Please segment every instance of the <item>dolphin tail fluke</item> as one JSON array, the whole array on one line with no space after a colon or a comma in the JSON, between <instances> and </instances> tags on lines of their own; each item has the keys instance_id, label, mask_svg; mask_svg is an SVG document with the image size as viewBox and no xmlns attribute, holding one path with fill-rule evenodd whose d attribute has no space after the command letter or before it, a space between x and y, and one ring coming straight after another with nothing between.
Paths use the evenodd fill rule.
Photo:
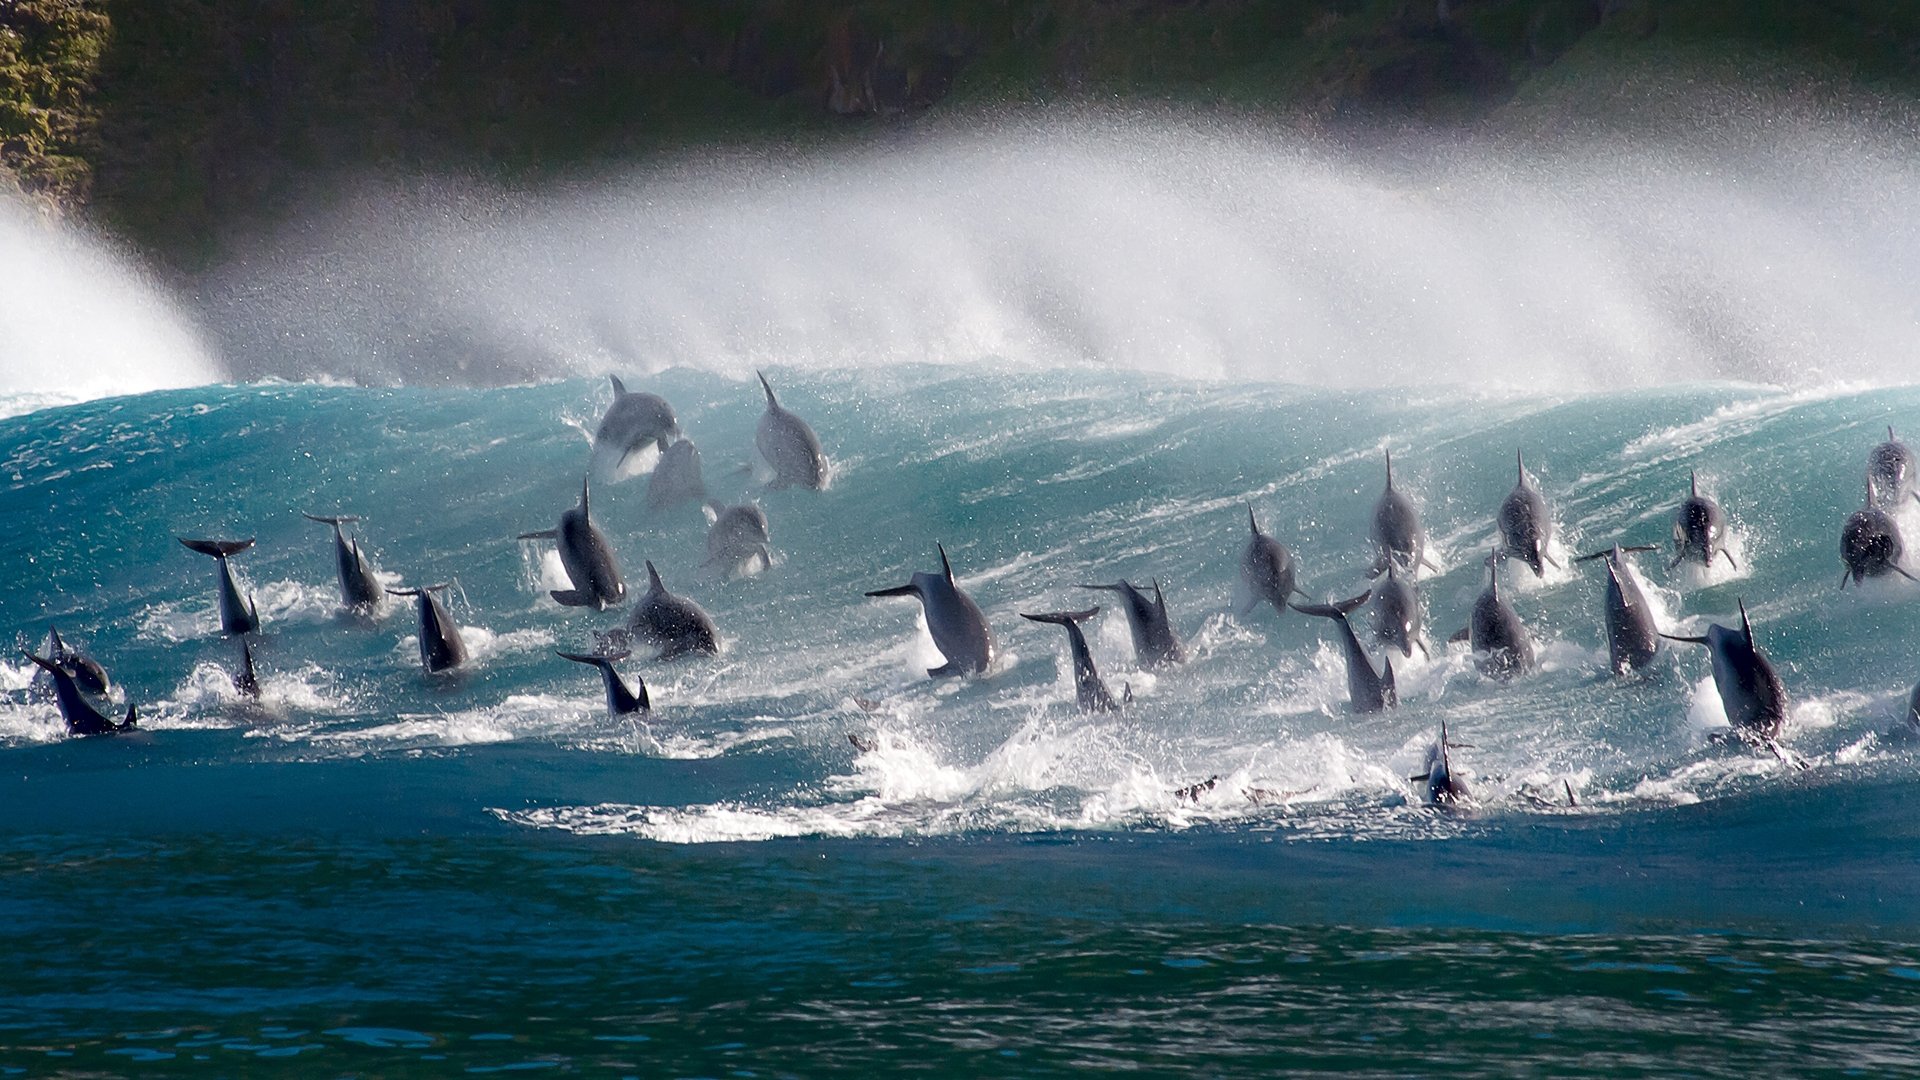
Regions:
<instances>
[{"instance_id":1,"label":"dolphin tail fluke","mask_svg":"<svg viewBox=\"0 0 1920 1080\"><path fill-rule=\"evenodd\" d=\"M1098 614L1101 609L1096 607L1074 612L1055 612L1035 614L1021 613L1021 617L1032 621L1060 625L1076 625L1089 619Z\"/></svg>"},{"instance_id":2,"label":"dolphin tail fluke","mask_svg":"<svg viewBox=\"0 0 1920 1080\"><path fill-rule=\"evenodd\" d=\"M1077 587L1088 590L1112 592L1123 592L1123 584L1082 584Z\"/></svg>"},{"instance_id":3,"label":"dolphin tail fluke","mask_svg":"<svg viewBox=\"0 0 1920 1080\"><path fill-rule=\"evenodd\" d=\"M358 515L319 515L302 512L302 517L308 520L338 528L340 525L358 522L363 519Z\"/></svg>"},{"instance_id":4,"label":"dolphin tail fluke","mask_svg":"<svg viewBox=\"0 0 1920 1080\"><path fill-rule=\"evenodd\" d=\"M51 660L34 654L30 652L22 652L26 657L42 669L55 674L64 674L64 670Z\"/></svg>"},{"instance_id":5,"label":"dolphin tail fluke","mask_svg":"<svg viewBox=\"0 0 1920 1080\"><path fill-rule=\"evenodd\" d=\"M1709 641L1703 636L1690 636L1659 633L1661 637L1667 640L1676 642L1703 645L1707 645Z\"/></svg>"},{"instance_id":6,"label":"dolphin tail fluke","mask_svg":"<svg viewBox=\"0 0 1920 1080\"><path fill-rule=\"evenodd\" d=\"M587 590L572 589L570 590L550 590L550 595L555 602L563 606L572 607L593 607L598 606L598 598Z\"/></svg>"},{"instance_id":7,"label":"dolphin tail fluke","mask_svg":"<svg viewBox=\"0 0 1920 1080\"><path fill-rule=\"evenodd\" d=\"M1308 615L1330 618L1343 618L1363 604L1371 597L1371 590L1353 597L1328 604L1289 604L1295 610Z\"/></svg>"},{"instance_id":8,"label":"dolphin tail fluke","mask_svg":"<svg viewBox=\"0 0 1920 1080\"><path fill-rule=\"evenodd\" d=\"M919 590L914 584L898 586L865 592L866 597L920 596Z\"/></svg>"},{"instance_id":9,"label":"dolphin tail fluke","mask_svg":"<svg viewBox=\"0 0 1920 1080\"><path fill-rule=\"evenodd\" d=\"M204 539L190 539L182 537L178 541L190 550L216 558L223 558L247 550L256 542L252 538L236 541L227 541Z\"/></svg>"},{"instance_id":10,"label":"dolphin tail fluke","mask_svg":"<svg viewBox=\"0 0 1920 1080\"><path fill-rule=\"evenodd\" d=\"M756 374L763 387L765 394L767 403L769 407L777 407L778 403L774 393L768 381L762 372L756 369Z\"/></svg>"},{"instance_id":11,"label":"dolphin tail fluke","mask_svg":"<svg viewBox=\"0 0 1920 1080\"><path fill-rule=\"evenodd\" d=\"M630 655L630 651L622 650L593 654L580 654L557 650L556 655L574 662L595 666L625 659Z\"/></svg>"},{"instance_id":12,"label":"dolphin tail fluke","mask_svg":"<svg viewBox=\"0 0 1920 1080\"><path fill-rule=\"evenodd\" d=\"M557 539L558 535L557 529L547 529L518 534L515 539L523 541L550 539Z\"/></svg>"},{"instance_id":13,"label":"dolphin tail fluke","mask_svg":"<svg viewBox=\"0 0 1920 1080\"><path fill-rule=\"evenodd\" d=\"M419 596L429 593L447 590L452 586L450 581L430 585L417 587L388 588L384 589L388 594L402 596Z\"/></svg>"},{"instance_id":14,"label":"dolphin tail fluke","mask_svg":"<svg viewBox=\"0 0 1920 1080\"><path fill-rule=\"evenodd\" d=\"M50 624L49 633L50 655L57 658L67 653L68 649L56 627Z\"/></svg>"}]
</instances>

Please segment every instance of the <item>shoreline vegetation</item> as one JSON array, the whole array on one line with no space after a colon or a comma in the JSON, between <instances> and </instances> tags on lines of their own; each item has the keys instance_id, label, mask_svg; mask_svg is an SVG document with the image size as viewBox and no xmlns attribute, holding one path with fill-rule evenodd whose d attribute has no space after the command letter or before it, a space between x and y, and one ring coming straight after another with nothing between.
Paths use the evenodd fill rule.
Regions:
<instances>
[{"instance_id":1,"label":"shoreline vegetation","mask_svg":"<svg viewBox=\"0 0 1920 1080\"><path fill-rule=\"evenodd\" d=\"M1166 107L1265 117L1337 138L1407 127L1553 132L1583 123L1626 123L1637 109L1674 107L1654 84L1680 84L1705 96L1716 83L1746 83L1800 98L1908 103L1920 98L1920 7L1905 0L819 0L604 0L556 5L464 0L223 3L219 0L0 0L0 184L132 244L162 267L188 275L214 264L231 240L274 225L351 176L477 175L515 186L604 171L712 146L807 144L868 137L967 112L1072 105Z\"/></svg>"}]
</instances>

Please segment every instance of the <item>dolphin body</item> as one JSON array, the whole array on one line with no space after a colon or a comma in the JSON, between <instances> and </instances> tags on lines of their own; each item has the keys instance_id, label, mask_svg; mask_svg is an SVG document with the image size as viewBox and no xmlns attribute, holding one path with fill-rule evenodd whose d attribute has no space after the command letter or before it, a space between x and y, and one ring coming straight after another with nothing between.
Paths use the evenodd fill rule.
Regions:
<instances>
[{"instance_id":1,"label":"dolphin body","mask_svg":"<svg viewBox=\"0 0 1920 1080\"><path fill-rule=\"evenodd\" d=\"M1346 661L1350 709L1357 714L1379 712L1397 706L1397 693L1390 658L1383 660L1383 673L1377 673L1347 618L1347 614L1366 603L1370 596L1369 592L1331 604L1293 604L1294 609L1304 614L1332 619L1337 627Z\"/></svg>"},{"instance_id":2,"label":"dolphin body","mask_svg":"<svg viewBox=\"0 0 1920 1080\"><path fill-rule=\"evenodd\" d=\"M1417 509L1410 498L1394 486L1390 449L1386 454L1386 486L1375 505L1371 525L1370 538L1379 549L1379 555L1369 576L1375 576L1397 565L1416 578L1420 567L1434 565L1426 558L1424 532Z\"/></svg>"},{"instance_id":3,"label":"dolphin body","mask_svg":"<svg viewBox=\"0 0 1920 1080\"><path fill-rule=\"evenodd\" d=\"M256 701L262 697L262 689L258 679L250 643L244 636L242 642L242 667L232 675L233 684L237 692Z\"/></svg>"},{"instance_id":4,"label":"dolphin body","mask_svg":"<svg viewBox=\"0 0 1920 1080\"><path fill-rule=\"evenodd\" d=\"M44 649L47 658L64 670L72 678L79 689L89 694L104 697L110 694L112 686L110 677L102 665L93 658L69 646L55 627L50 625ZM55 695L56 683L49 672L43 669L36 672L33 680L34 696L42 698Z\"/></svg>"},{"instance_id":5,"label":"dolphin body","mask_svg":"<svg viewBox=\"0 0 1920 1080\"><path fill-rule=\"evenodd\" d=\"M1906 717L1908 724L1916 730L1920 730L1920 684L1916 684L1909 698L1908 707Z\"/></svg>"},{"instance_id":6,"label":"dolphin body","mask_svg":"<svg viewBox=\"0 0 1920 1080\"><path fill-rule=\"evenodd\" d=\"M1479 670L1485 675L1503 681L1534 670L1535 656L1530 636L1524 624L1498 592L1497 574L1501 554L1496 548L1489 560L1489 585L1476 601L1469 624L1468 637Z\"/></svg>"},{"instance_id":7,"label":"dolphin body","mask_svg":"<svg viewBox=\"0 0 1920 1080\"><path fill-rule=\"evenodd\" d=\"M1248 510L1251 535L1241 555L1241 577L1250 590L1251 598L1240 614L1247 615L1263 601L1272 604L1276 611L1284 613L1293 594L1297 593L1311 600L1310 596L1297 587L1295 559L1286 547L1259 528L1253 509L1249 503Z\"/></svg>"},{"instance_id":8,"label":"dolphin body","mask_svg":"<svg viewBox=\"0 0 1920 1080\"><path fill-rule=\"evenodd\" d=\"M594 666L602 676L610 715L617 716L636 714L647 714L650 710L650 699L644 679L636 675L637 689L629 688L612 665L614 661L624 659L630 654L624 651L606 654L576 654L556 650L558 655L571 661Z\"/></svg>"},{"instance_id":9,"label":"dolphin body","mask_svg":"<svg viewBox=\"0 0 1920 1080\"><path fill-rule=\"evenodd\" d=\"M769 521L763 509L752 503L727 506L716 502L706 504L713 517L706 537L707 565L719 567L723 573L750 572L752 560L759 559L764 566L771 566Z\"/></svg>"},{"instance_id":10,"label":"dolphin body","mask_svg":"<svg viewBox=\"0 0 1920 1080\"><path fill-rule=\"evenodd\" d=\"M1385 569L1386 577L1373 588L1372 629L1376 641L1394 646L1410 659L1416 644L1425 653L1427 649L1421 638L1423 617L1416 589L1413 584L1400 576L1395 565L1390 561Z\"/></svg>"},{"instance_id":11,"label":"dolphin body","mask_svg":"<svg viewBox=\"0 0 1920 1080\"><path fill-rule=\"evenodd\" d=\"M711 617L694 601L672 593L668 590L652 562L648 560L649 590L639 599L627 626L631 634L660 644L662 648L656 659L671 659L693 653L718 654L718 631Z\"/></svg>"},{"instance_id":12,"label":"dolphin body","mask_svg":"<svg viewBox=\"0 0 1920 1080\"><path fill-rule=\"evenodd\" d=\"M1670 640L1704 645L1709 649L1713 678L1728 719L1737 735L1772 746L1787 721L1788 699L1783 684L1769 659L1758 649L1743 600L1740 604L1741 626L1738 630L1712 623L1704 636L1662 635Z\"/></svg>"},{"instance_id":13,"label":"dolphin body","mask_svg":"<svg viewBox=\"0 0 1920 1080\"><path fill-rule=\"evenodd\" d=\"M1626 552L1656 550L1650 545L1622 546L1616 543L1610 550L1579 556L1579 562L1605 558L1608 577L1605 604L1605 616L1610 652L1611 669L1615 674L1624 675L1637 670L1652 662L1659 649L1660 635L1649 605L1641 589L1621 561Z\"/></svg>"},{"instance_id":14,"label":"dolphin body","mask_svg":"<svg viewBox=\"0 0 1920 1080\"><path fill-rule=\"evenodd\" d=\"M230 635L258 632L260 628L258 612L251 596L243 603L229 561L230 556L251 548L255 540L230 541L178 538L181 543L190 550L215 558L220 572L218 600L223 633Z\"/></svg>"},{"instance_id":15,"label":"dolphin body","mask_svg":"<svg viewBox=\"0 0 1920 1080\"><path fill-rule=\"evenodd\" d=\"M1889 425L1887 441L1878 445L1869 453L1867 465L1868 503L1882 509L1891 509L1905 503L1906 499L1915 493L1915 460L1912 451L1895 436L1893 429Z\"/></svg>"},{"instance_id":16,"label":"dolphin body","mask_svg":"<svg viewBox=\"0 0 1920 1080\"><path fill-rule=\"evenodd\" d=\"M1734 570L1738 570L1737 562L1726 547L1727 526L1723 510L1713 499L1699 492L1696 474L1690 471L1688 496L1684 499L1675 515L1672 532L1676 550L1675 556L1668 566L1669 571L1690 558L1709 568L1716 557L1724 556Z\"/></svg>"},{"instance_id":17,"label":"dolphin body","mask_svg":"<svg viewBox=\"0 0 1920 1080\"><path fill-rule=\"evenodd\" d=\"M1138 665L1144 669L1162 668L1186 661L1185 651L1171 625L1164 597L1157 579L1153 581L1154 594L1151 600L1139 589L1123 579L1113 584L1086 584L1079 587L1084 589L1117 593L1123 601L1123 609L1127 618Z\"/></svg>"},{"instance_id":18,"label":"dolphin body","mask_svg":"<svg viewBox=\"0 0 1920 1080\"><path fill-rule=\"evenodd\" d=\"M1021 613L1021 617L1036 622L1060 625L1066 630L1074 668L1077 704L1082 712L1100 713L1117 711L1120 707L1102 681L1084 636L1078 624L1098 614L1100 610L1098 606L1081 611L1034 614Z\"/></svg>"},{"instance_id":19,"label":"dolphin body","mask_svg":"<svg viewBox=\"0 0 1920 1080\"><path fill-rule=\"evenodd\" d=\"M350 542L344 535L341 525L362 520L356 515L326 516L302 513L308 520L332 526L337 570L343 606L354 613L367 617L378 616L385 605L385 595L372 565L358 547L357 538Z\"/></svg>"},{"instance_id":20,"label":"dolphin body","mask_svg":"<svg viewBox=\"0 0 1920 1080\"><path fill-rule=\"evenodd\" d=\"M765 393L766 407L756 427L755 445L775 474L770 486L777 489L796 485L815 490L825 488L829 475L828 464L817 436L802 418L779 404L764 374L757 372Z\"/></svg>"},{"instance_id":21,"label":"dolphin body","mask_svg":"<svg viewBox=\"0 0 1920 1080\"><path fill-rule=\"evenodd\" d=\"M616 470L630 456L652 444L664 454L672 438L680 429L672 406L663 397L647 392L629 392L618 377L609 375L615 397L594 433L594 456Z\"/></svg>"},{"instance_id":22,"label":"dolphin body","mask_svg":"<svg viewBox=\"0 0 1920 1080\"><path fill-rule=\"evenodd\" d=\"M1896 573L1915 581L1913 575L1898 565L1905 551L1899 527L1890 514L1873 504L1873 485L1868 483L1868 503L1848 517L1843 526L1840 542L1841 556L1846 568L1840 583L1842 590L1850 578L1857 586L1864 578Z\"/></svg>"},{"instance_id":23,"label":"dolphin body","mask_svg":"<svg viewBox=\"0 0 1920 1080\"><path fill-rule=\"evenodd\" d=\"M1544 576L1544 565L1553 562L1547 551L1553 528L1551 516L1544 498L1525 470L1523 456L1517 452L1517 485L1503 502L1497 514L1497 524L1505 552L1520 558L1539 576Z\"/></svg>"},{"instance_id":24,"label":"dolphin body","mask_svg":"<svg viewBox=\"0 0 1920 1080\"><path fill-rule=\"evenodd\" d=\"M921 601L930 634L948 663L927 671L931 678L985 673L994 659L994 640L983 613L974 601L958 587L943 545L937 545L941 557L942 573L915 572L907 585L866 592L867 597L914 596Z\"/></svg>"},{"instance_id":25,"label":"dolphin body","mask_svg":"<svg viewBox=\"0 0 1920 1080\"><path fill-rule=\"evenodd\" d=\"M83 736L114 734L134 729L137 722L137 709L130 704L124 721L116 723L94 706L82 692L73 675L62 665L54 660L27 652L23 654L53 678L57 703L70 735Z\"/></svg>"},{"instance_id":26,"label":"dolphin body","mask_svg":"<svg viewBox=\"0 0 1920 1080\"><path fill-rule=\"evenodd\" d=\"M1423 784L1423 798L1427 805L1441 807L1456 806L1472 801L1468 786L1451 769L1449 749L1459 745L1450 742L1445 721L1443 719L1439 738L1428 750L1427 773L1408 778L1414 782Z\"/></svg>"},{"instance_id":27,"label":"dolphin body","mask_svg":"<svg viewBox=\"0 0 1920 1080\"><path fill-rule=\"evenodd\" d=\"M706 494L702 472L702 462L698 449L691 440L682 437L664 450L650 477L646 497L649 510L658 511L670 508L683 502L703 499Z\"/></svg>"},{"instance_id":28,"label":"dolphin body","mask_svg":"<svg viewBox=\"0 0 1920 1080\"><path fill-rule=\"evenodd\" d=\"M392 595L417 597L419 604L419 649L424 670L431 675L458 667L469 658L459 626L436 594L449 588L448 582L419 588L386 589Z\"/></svg>"},{"instance_id":29,"label":"dolphin body","mask_svg":"<svg viewBox=\"0 0 1920 1080\"><path fill-rule=\"evenodd\" d=\"M551 597L563 606L591 607L601 611L626 599L626 588L610 543L591 518L589 484L583 480L579 506L563 511L557 529L519 534L519 540L555 539L561 563L574 587L569 590L550 590Z\"/></svg>"}]
</instances>

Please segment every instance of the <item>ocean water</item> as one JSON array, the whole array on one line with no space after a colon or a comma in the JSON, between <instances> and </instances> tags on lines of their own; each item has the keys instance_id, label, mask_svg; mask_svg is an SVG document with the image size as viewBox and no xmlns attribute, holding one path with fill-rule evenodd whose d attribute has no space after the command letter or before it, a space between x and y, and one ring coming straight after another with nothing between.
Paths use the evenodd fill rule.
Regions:
<instances>
[{"instance_id":1,"label":"ocean water","mask_svg":"<svg viewBox=\"0 0 1920 1080\"><path fill-rule=\"evenodd\" d=\"M702 567L705 521L696 507L649 513L643 475L595 487L593 508L635 586L648 559L719 623L719 657L622 665L648 682L656 710L641 723L608 719L594 673L557 657L625 618L554 605L558 560L515 534L549 526L576 499L607 385L591 376L508 388L209 385L22 410L0 425L0 631L37 643L50 623L104 662L142 717L137 735L67 740L53 707L26 700L27 662L0 659L0 1074L421 1075L536 1069L612 1075L1041 1074L1086 1070L1617 1075L1910 1072L1920 996L1920 742L1906 726L1920 587L1902 579L1839 591L1838 528L1860 499L1865 455L1886 429L1920 425L1920 391L1872 381L1786 388L1718 380L1556 392L1446 385L1345 388L993 361L769 369L784 403L812 421L834 464L827 491L761 490L748 468L761 393L751 378L680 366L628 380L673 402L720 498L757 497L771 519L774 565L731 582ZM1666 628L1693 633L1746 607L1794 702L1781 758L1728 744L1703 651L1680 646L1642 678L1607 676L1596 563L1502 579L1541 647L1542 671L1502 686L1445 638L1466 622L1519 449L1552 505L1565 557L1622 542L1664 544L1690 469L1730 513L1740 570L1667 572L1665 553L1636 557ZM1247 504L1298 557L1307 592L1342 597L1365 588L1367 522L1387 451L1422 510L1440 569L1421 580L1433 656L1400 663L1401 708L1356 718L1325 622L1234 604ZM1078 582L1159 579L1192 660L1168 672L1137 671L1123 617L1109 607L1087 629L1101 671L1134 705L1117 717L1077 713L1063 634L1017 613L1085 606ZM361 541L393 582L449 581L474 661L446 679L420 673L408 606L367 624L338 614L329 533L299 512L362 514ZM994 627L1002 655L990 678L933 682L937 655L912 602L862 596L938 565L937 542ZM176 535L258 538L234 565L260 607L262 704L243 703L226 680L238 648L218 635L212 562L177 545ZM1431 810L1409 782L1445 721L1473 806ZM1175 790L1218 777L1196 801Z\"/></svg>"}]
</instances>

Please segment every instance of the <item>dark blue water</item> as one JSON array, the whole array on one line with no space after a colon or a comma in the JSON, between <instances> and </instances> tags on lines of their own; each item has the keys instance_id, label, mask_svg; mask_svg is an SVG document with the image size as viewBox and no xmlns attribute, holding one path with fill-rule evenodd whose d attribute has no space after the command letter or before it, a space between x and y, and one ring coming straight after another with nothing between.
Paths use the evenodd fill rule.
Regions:
<instances>
[{"instance_id":1,"label":"dark blue water","mask_svg":"<svg viewBox=\"0 0 1920 1080\"><path fill-rule=\"evenodd\" d=\"M423 1074L531 1068L634 1075L1178 1071L1566 1074L1906 1071L1920 989L1919 745L1904 728L1920 589L1903 581L1839 593L1838 531L1883 425L1920 414L1914 390L1800 392L1716 385L1554 398L1195 384L1157 376L895 368L772 376L820 432L836 469L827 492L762 491L777 559L764 575L726 582L700 566L705 521L694 508L650 515L642 477L597 487L594 507L633 579L646 558L718 620L723 654L673 665L634 660L658 707L644 724L609 721L592 673L554 657L624 618L553 605L554 557L511 537L550 524L575 499L605 388L590 380L503 390L216 387L94 402L0 419L0 627L37 643L50 620L104 661L143 716L138 736L67 741L51 706L27 701L25 661L0 665L0 941L0 1070L25 1073ZM1597 576L1589 566L1506 582L1542 643L1543 671L1503 687L1441 641L1465 621L1516 447L1524 447L1574 554L1615 541L1661 542L1691 468L1733 515L1742 570L1667 574L1663 555L1639 566L1668 625L1692 633L1746 605L1795 702L1783 748L1806 768L1714 740L1723 723L1703 655L1680 651L1643 680L1605 677ZM1306 618L1231 610L1246 501L1300 557L1310 593L1347 596L1364 586L1365 526L1386 446L1423 509L1443 570L1424 585L1435 658L1403 665L1399 711L1351 717L1338 655ZM1116 611L1089 626L1102 671L1137 700L1121 718L1078 715L1061 635L1016 613L1082 605L1077 581L1160 577L1193 661L1167 673L1138 672ZM410 583L454 579L475 662L450 680L420 674L408 608L368 625L338 616L327 533L299 511L356 513L381 570ZM991 679L933 684L921 672L937 659L908 602L860 595L937 565L936 540L988 615L1004 653ZM645 381L674 402L722 498L746 495L758 385L678 369ZM244 703L227 680L236 646L218 637L211 561L180 548L174 535L258 536L236 565L261 608L263 705ZM1464 812L1423 808L1409 781L1445 719L1476 801ZM1219 776L1196 802L1174 789Z\"/></svg>"}]
</instances>

